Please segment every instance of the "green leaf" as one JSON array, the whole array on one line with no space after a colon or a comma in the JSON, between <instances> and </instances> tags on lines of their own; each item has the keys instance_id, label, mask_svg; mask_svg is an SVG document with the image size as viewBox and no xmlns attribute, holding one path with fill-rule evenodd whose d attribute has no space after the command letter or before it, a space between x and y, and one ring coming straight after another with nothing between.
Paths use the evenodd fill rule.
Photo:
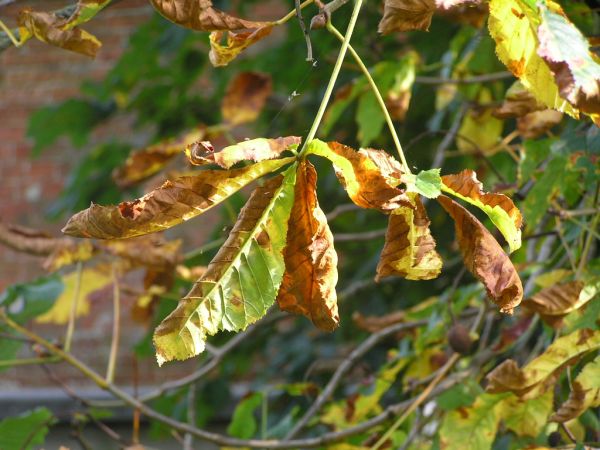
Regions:
<instances>
[{"instance_id":1,"label":"green leaf","mask_svg":"<svg viewBox=\"0 0 600 450\"><path fill-rule=\"evenodd\" d=\"M561 422L566 422L578 417L590 408L600 406L600 357L597 358L586 365L572 383L573 389L566 402L561 405L551 419L552 421Z\"/></svg>"},{"instance_id":2,"label":"green leaf","mask_svg":"<svg viewBox=\"0 0 600 450\"><path fill-rule=\"evenodd\" d=\"M556 193L565 174L568 161L566 157L559 155L550 160L539 179L528 194L522 205L523 213L528 227L534 228L546 213L549 207L551 199Z\"/></svg>"},{"instance_id":3,"label":"green leaf","mask_svg":"<svg viewBox=\"0 0 600 450\"><path fill-rule=\"evenodd\" d=\"M436 198L441 194L442 184L442 179L440 175L440 169L436 168L419 172L415 177L413 186L409 186L408 191L413 190L426 197L432 199Z\"/></svg>"},{"instance_id":4,"label":"green leaf","mask_svg":"<svg viewBox=\"0 0 600 450\"><path fill-rule=\"evenodd\" d=\"M527 400L521 399L514 394L504 400L499 407L505 426L520 436L525 436L536 437L543 429L547 422L553 406L553 392L550 390L539 397Z\"/></svg>"},{"instance_id":5,"label":"green leaf","mask_svg":"<svg viewBox=\"0 0 600 450\"><path fill-rule=\"evenodd\" d=\"M489 394L482 394L477 399L473 405L467 408L460 408L447 413L443 420L440 432L440 447L444 450L486 450L491 448L498 428L498 424L501 416L497 406L508 394L495 395Z\"/></svg>"},{"instance_id":6,"label":"green leaf","mask_svg":"<svg viewBox=\"0 0 600 450\"><path fill-rule=\"evenodd\" d=\"M441 409L448 411L468 406L474 403L478 395L482 394L482 390L478 383L468 378L464 383L461 383L444 392L437 398L436 402Z\"/></svg>"},{"instance_id":7,"label":"green leaf","mask_svg":"<svg viewBox=\"0 0 600 450\"><path fill-rule=\"evenodd\" d=\"M63 290L63 283L58 275L39 278L29 283L11 285L5 292L0 295L0 307L4 307L11 318L17 322L22 323L46 312L50 309Z\"/></svg>"},{"instance_id":8,"label":"green leaf","mask_svg":"<svg viewBox=\"0 0 600 450\"><path fill-rule=\"evenodd\" d=\"M154 339L159 364L175 359L183 360L195 356L204 350L207 336L216 334L219 330L239 331L261 318L273 303L280 287L285 267L283 252L285 246L289 218L294 200L294 188L296 177L296 163L280 175L276 176L255 190L238 217L236 224L228 238L210 264L206 272L177 307L156 329Z\"/></svg>"},{"instance_id":9,"label":"green leaf","mask_svg":"<svg viewBox=\"0 0 600 450\"><path fill-rule=\"evenodd\" d=\"M52 424L54 418L51 412L46 408L39 408L16 417L10 417L5 419L0 422L0 449L5 450L28 450L32 449L36 446L44 443L45 437L49 430L48 426Z\"/></svg>"},{"instance_id":10,"label":"green leaf","mask_svg":"<svg viewBox=\"0 0 600 450\"><path fill-rule=\"evenodd\" d=\"M255 392L244 399L238 404L233 414L231 423L228 425L227 431L230 435L242 439L249 439L255 436L257 429L257 422L254 416L255 410L261 405L264 400L264 396L262 392Z\"/></svg>"},{"instance_id":11,"label":"green leaf","mask_svg":"<svg viewBox=\"0 0 600 450\"><path fill-rule=\"evenodd\" d=\"M519 168L521 183L525 183L529 181L540 164L549 156L553 139L541 139L539 140L526 140L524 143L524 150L521 154L521 158L519 164Z\"/></svg>"}]
</instances>

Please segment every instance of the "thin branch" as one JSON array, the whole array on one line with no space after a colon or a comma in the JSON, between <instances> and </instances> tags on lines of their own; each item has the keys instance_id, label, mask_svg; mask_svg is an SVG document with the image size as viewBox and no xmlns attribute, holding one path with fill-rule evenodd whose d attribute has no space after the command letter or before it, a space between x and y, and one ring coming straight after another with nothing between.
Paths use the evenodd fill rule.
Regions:
<instances>
[{"instance_id":1,"label":"thin branch","mask_svg":"<svg viewBox=\"0 0 600 450\"><path fill-rule=\"evenodd\" d=\"M77 264L76 273L76 278L75 287L70 309L68 323L65 337L65 341L64 348L66 352L70 352L73 337L74 333L77 310L79 302L82 274L83 268L83 264L80 260Z\"/></svg>"},{"instance_id":2,"label":"thin branch","mask_svg":"<svg viewBox=\"0 0 600 450\"><path fill-rule=\"evenodd\" d=\"M334 234L334 241L337 242L360 241L364 241L376 239L384 236L388 230L384 229L370 231L354 233L338 233Z\"/></svg>"},{"instance_id":3,"label":"thin branch","mask_svg":"<svg viewBox=\"0 0 600 450\"><path fill-rule=\"evenodd\" d=\"M191 384L188 389L187 402L187 420L188 424L195 427L196 423L196 384ZM183 450L194 450L194 437L191 433L186 433L184 437L183 446Z\"/></svg>"},{"instance_id":4,"label":"thin branch","mask_svg":"<svg viewBox=\"0 0 600 450\"><path fill-rule=\"evenodd\" d=\"M427 324L427 320L415 321L415 322L395 324L373 334L351 352L348 356L338 367L326 386L311 406L286 436L285 439L289 440L296 436L322 408L326 402L330 399L338 385L347 372L353 367L356 361L378 344L382 340L401 331L409 330Z\"/></svg>"},{"instance_id":5,"label":"thin branch","mask_svg":"<svg viewBox=\"0 0 600 450\"><path fill-rule=\"evenodd\" d=\"M333 210L326 214L326 218L328 222L335 220L339 216L348 212L356 211L360 209L356 204L352 203L345 204L337 205Z\"/></svg>"},{"instance_id":6,"label":"thin branch","mask_svg":"<svg viewBox=\"0 0 600 450\"><path fill-rule=\"evenodd\" d=\"M500 72L469 77L470 78L447 78L424 76L415 76L415 83L438 85L439 84L468 84L490 82L507 79L514 78L514 74L504 71Z\"/></svg>"},{"instance_id":7,"label":"thin branch","mask_svg":"<svg viewBox=\"0 0 600 450\"><path fill-rule=\"evenodd\" d=\"M448 132L444 137L437 148L435 154L432 164L432 168L441 168L445 160L446 152L452 143L455 139L462 123L463 118L469 107L464 103L457 112L455 116Z\"/></svg>"},{"instance_id":8,"label":"thin branch","mask_svg":"<svg viewBox=\"0 0 600 450\"><path fill-rule=\"evenodd\" d=\"M313 63L314 58L313 57L312 44L310 39L309 32L302 16L302 11L300 0L295 0L295 6L296 16L298 20L300 28L305 39L307 48L307 54L306 61Z\"/></svg>"},{"instance_id":9,"label":"thin branch","mask_svg":"<svg viewBox=\"0 0 600 450\"><path fill-rule=\"evenodd\" d=\"M114 313L113 318L113 327L111 345L106 376L106 382L111 383L114 381L115 369L118 351L120 336L120 294L119 283L115 263L113 263L112 273L113 283L113 309Z\"/></svg>"}]
</instances>

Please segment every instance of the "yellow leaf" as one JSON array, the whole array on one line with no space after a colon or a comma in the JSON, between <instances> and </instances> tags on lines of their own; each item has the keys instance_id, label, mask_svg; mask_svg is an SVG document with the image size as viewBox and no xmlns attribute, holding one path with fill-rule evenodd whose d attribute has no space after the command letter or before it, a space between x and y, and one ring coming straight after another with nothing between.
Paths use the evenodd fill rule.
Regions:
<instances>
[{"instance_id":1,"label":"yellow leaf","mask_svg":"<svg viewBox=\"0 0 600 450\"><path fill-rule=\"evenodd\" d=\"M273 24L269 24L247 31L214 31L209 35L211 49L209 53L209 59L214 67L218 67L227 65L239 55L242 51L271 34L273 28ZM225 43L221 42L225 39Z\"/></svg>"},{"instance_id":2,"label":"yellow leaf","mask_svg":"<svg viewBox=\"0 0 600 450\"><path fill-rule=\"evenodd\" d=\"M553 404L553 392L550 390L539 397L532 399L522 399L515 395L512 395L502 401L498 406L500 415L504 421L505 426L520 436L525 436L536 437L543 429L547 422L552 410Z\"/></svg>"},{"instance_id":3,"label":"yellow leaf","mask_svg":"<svg viewBox=\"0 0 600 450\"><path fill-rule=\"evenodd\" d=\"M90 306L88 296L92 293L109 285L112 281L112 276L109 268L104 266L97 266L82 269L80 287L76 313L76 317L81 317L89 314ZM66 324L68 320L73 300L75 296L78 276L77 270L64 276L62 279L64 286L63 291L50 310L36 318L36 322L41 323Z\"/></svg>"},{"instance_id":4,"label":"yellow leaf","mask_svg":"<svg viewBox=\"0 0 600 450\"><path fill-rule=\"evenodd\" d=\"M572 384L573 389L566 402L564 402L552 416L549 420L557 422L567 422L578 417L589 408L594 408L600 406L600 357L585 365Z\"/></svg>"}]
</instances>

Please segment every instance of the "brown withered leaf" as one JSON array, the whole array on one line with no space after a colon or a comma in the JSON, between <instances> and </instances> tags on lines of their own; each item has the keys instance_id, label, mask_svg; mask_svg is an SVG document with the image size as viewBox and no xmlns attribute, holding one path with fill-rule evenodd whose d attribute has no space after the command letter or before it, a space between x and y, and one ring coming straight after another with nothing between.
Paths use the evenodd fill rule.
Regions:
<instances>
[{"instance_id":1,"label":"brown withered leaf","mask_svg":"<svg viewBox=\"0 0 600 450\"><path fill-rule=\"evenodd\" d=\"M292 146L296 146L300 144L302 138L295 136L289 136L272 139L266 138L260 138L243 141L239 143L225 147L221 151L215 152L211 143L207 141L198 142L188 146L185 151L187 157L191 164L200 166L210 164L216 164L223 168L228 169L237 163L243 161L249 161L258 162L277 158L286 150Z\"/></svg>"},{"instance_id":2,"label":"brown withered leaf","mask_svg":"<svg viewBox=\"0 0 600 450\"><path fill-rule=\"evenodd\" d=\"M220 203L231 195L251 182L292 162L294 158L264 161L239 169L226 171L220 170L204 170L193 176L186 176L165 182L162 186L136 200L123 202L115 206L103 206L92 204L89 208L78 213L71 217L63 229L64 233L72 236L105 239L127 238L164 230L199 215Z\"/></svg>"},{"instance_id":3,"label":"brown withered leaf","mask_svg":"<svg viewBox=\"0 0 600 450\"><path fill-rule=\"evenodd\" d=\"M406 319L406 315L405 311L395 311L389 314L382 316L365 316L356 310L351 316L357 327L369 332L374 333L384 328L386 328L394 324L404 322Z\"/></svg>"},{"instance_id":4,"label":"brown withered leaf","mask_svg":"<svg viewBox=\"0 0 600 450\"><path fill-rule=\"evenodd\" d=\"M369 157L378 168L388 183L393 186L397 186L401 181L403 171L402 164L383 150L379 150L368 148L366 149L360 149L359 153L363 154Z\"/></svg>"},{"instance_id":5,"label":"brown withered leaf","mask_svg":"<svg viewBox=\"0 0 600 450\"><path fill-rule=\"evenodd\" d=\"M151 4L166 18L171 21L184 27L200 31L238 30L243 29L254 29L266 25L266 23L246 20L233 16L213 7L213 2L210 0L150 0Z\"/></svg>"},{"instance_id":6,"label":"brown withered leaf","mask_svg":"<svg viewBox=\"0 0 600 450\"><path fill-rule=\"evenodd\" d=\"M442 176L443 185L442 190L458 197L476 206L485 212L502 234L509 245L511 252L517 249L521 246L521 237L522 217L521 213L510 198L504 194L484 192L482 183L478 180L475 172L471 170L467 169L457 174L453 174Z\"/></svg>"},{"instance_id":7,"label":"brown withered leaf","mask_svg":"<svg viewBox=\"0 0 600 450\"><path fill-rule=\"evenodd\" d=\"M96 37L77 27L70 27L68 21L52 13L32 11L29 7L20 11L18 18L18 22L20 37L22 41L28 40L29 38L34 37L43 42L92 57L96 55L101 46L100 42Z\"/></svg>"},{"instance_id":8,"label":"brown withered leaf","mask_svg":"<svg viewBox=\"0 0 600 450\"><path fill-rule=\"evenodd\" d=\"M534 96L520 81L515 81L505 93L505 97L502 104L493 111L493 115L498 118L503 119L517 117L521 117L531 112L544 110L546 107L538 101Z\"/></svg>"},{"instance_id":9,"label":"brown withered leaf","mask_svg":"<svg viewBox=\"0 0 600 450\"><path fill-rule=\"evenodd\" d=\"M567 366L578 360L583 355L600 347L600 331L593 331L589 329L579 329L567 335L559 337L539 356L520 369L514 360L506 360L490 372L486 377L488 383L486 391L492 393L512 392L523 398L533 398L539 396L551 387L562 370Z\"/></svg>"},{"instance_id":10,"label":"brown withered leaf","mask_svg":"<svg viewBox=\"0 0 600 450\"><path fill-rule=\"evenodd\" d=\"M328 143L315 139L309 145L306 153L318 155L329 159L333 164L337 177L346 190L352 201L360 207L376 209L386 212L396 209L402 205L412 207L410 202L404 191L395 187L399 181L390 175L397 172L395 168L390 172L386 169L387 165L377 158L372 159L373 153L368 151L357 151L345 145L335 142Z\"/></svg>"},{"instance_id":11,"label":"brown withered leaf","mask_svg":"<svg viewBox=\"0 0 600 450\"><path fill-rule=\"evenodd\" d=\"M523 294L522 283L514 266L490 232L481 223L478 219L463 207L446 196L440 195L437 200L454 220L457 239L467 269L483 283L489 297L500 307L500 311L511 314L514 308L521 302Z\"/></svg>"},{"instance_id":12,"label":"brown withered leaf","mask_svg":"<svg viewBox=\"0 0 600 450\"><path fill-rule=\"evenodd\" d=\"M529 113L524 116L517 119L517 128L522 137L526 139L534 139L544 134L552 128L560 123L563 117L563 113L562 112L550 109L544 109L546 110L537 111Z\"/></svg>"},{"instance_id":13,"label":"brown withered leaf","mask_svg":"<svg viewBox=\"0 0 600 450\"><path fill-rule=\"evenodd\" d=\"M123 188L129 187L148 178L157 173L185 149L187 146L203 139L207 136L205 127L200 126L195 129L185 133L175 138L171 138L160 141L148 147L134 151L128 157L123 166L116 168L113 172L112 176L117 185Z\"/></svg>"},{"instance_id":14,"label":"brown withered leaf","mask_svg":"<svg viewBox=\"0 0 600 450\"><path fill-rule=\"evenodd\" d=\"M271 34L274 25L268 24L257 28L246 31L213 31L210 35L210 46L209 59L214 67L218 67L227 65L239 55L242 51Z\"/></svg>"},{"instance_id":15,"label":"brown withered leaf","mask_svg":"<svg viewBox=\"0 0 600 450\"><path fill-rule=\"evenodd\" d=\"M390 215L384 246L377 268L376 280L389 276L399 276L411 280L424 280L436 278L442 270L442 259L435 249L436 244L429 229L430 221L418 194L414 193L407 193L415 208L400 207Z\"/></svg>"},{"instance_id":16,"label":"brown withered leaf","mask_svg":"<svg viewBox=\"0 0 600 450\"><path fill-rule=\"evenodd\" d=\"M29 228L13 224L5 224L0 221L0 243L16 251L26 253L37 256L45 256L47 257L43 264L44 269L48 271L55 271L62 267L75 263L75 262L88 260L92 257L96 250L91 242L78 242L72 239L63 237L57 238L43 232Z\"/></svg>"},{"instance_id":17,"label":"brown withered leaf","mask_svg":"<svg viewBox=\"0 0 600 450\"><path fill-rule=\"evenodd\" d=\"M338 279L337 266L337 255L333 245L333 236L328 226L325 215L319 206L316 194L316 186L317 176L316 171L310 162L304 161L298 166L294 203L288 225L287 243L284 253L284 257L286 269L277 299L280 308L285 311L305 315L320 329L331 331L339 325L339 319L335 287Z\"/></svg>"},{"instance_id":18,"label":"brown withered leaf","mask_svg":"<svg viewBox=\"0 0 600 450\"><path fill-rule=\"evenodd\" d=\"M221 105L221 109L223 120L232 125L236 125L253 122L257 119L267 100L272 91L272 81L270 75L257 72L241 72L229 84Z\"/></svg>"},{"instance_id":19,"label":"brown withered leaf","mask_svg":"<svg viewBox=\"0 0 600 450\"><path fill-rule=\"evenodd\" d=\"M112 254L128 261L133 266L141 266L155 270L164 270L168 268L175 269L176 265L182 261L183 257L180 251L182 242L181 240L176 240L168 241L159 235L154 234L127 239L108 241L101 244L103 249Z\"/></svg>"},{"instance_id":20,"label":"brown withered leaf","mask_svg":"<svg viewBox=\"0 0 600 450\"><path fill-rule=\"evenodd\" d=\"M378 26L378 31L383 34L389 34L395 32L401 32L413 30L428 30L431 22L432 16L435 11L435 4L434 0L385 0L384 7L384 15Z\"/></svg>"},{"instance_id":21,"label":"brown withered leaf","mask_svg":"<svg viewBox=\"0 0 600 450\"><path fill-rule=\"evenodd\" d=\"M549 419L551 421L564 423L578 417L588 409L600 406L600 357L596 357L593 361L585 365L579 374L572 383L572 389L568 398Z\"/></svg>"},{"instance_id":22,"label":"brown withered leaf","mask_svg":"<svg viewBox=\"0 0 600 450\"><path fill-rule=\"evenodd\" d=\"M561 325L563 317L569 313L580 308L593 298L597 294L600 289L600 283L594 282L587 285L581 281L574 281L561 284L556 284L541 290L531 297L524 300L522 304L525 309L538 313L545 322L552 326L557 327Z\"/></svg>"}]
</instances>

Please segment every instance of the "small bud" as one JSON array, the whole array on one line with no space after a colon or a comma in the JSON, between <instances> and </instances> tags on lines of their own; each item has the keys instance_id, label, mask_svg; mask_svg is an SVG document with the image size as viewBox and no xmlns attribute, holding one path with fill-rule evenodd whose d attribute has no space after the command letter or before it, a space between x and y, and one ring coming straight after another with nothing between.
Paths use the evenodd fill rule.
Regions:
<instances>
[{"instance_id":1,"label":"small bud","mask_svg":"<svg viewBox=\"0 0 600 450\"><path fill-rule=\"evenodd\" d=\"M327 18L326 14L323 12L316 15L311 19L310 28L311 30L316 29L322 29L326 27L327 23Z\"/></svg>"},{"instance_id":2,"label":"small bud","mask_svg":"<svg viewBox=\"0 0 600 450\"><path fill-rule=\"evenodd\" d=\"M470 336L467 328L460 323L456 323L450 329L447 336L449 344L452 350L462 355L467 355L471 352L473 345L473 341Z\"/></svg>"}]
</instances>

